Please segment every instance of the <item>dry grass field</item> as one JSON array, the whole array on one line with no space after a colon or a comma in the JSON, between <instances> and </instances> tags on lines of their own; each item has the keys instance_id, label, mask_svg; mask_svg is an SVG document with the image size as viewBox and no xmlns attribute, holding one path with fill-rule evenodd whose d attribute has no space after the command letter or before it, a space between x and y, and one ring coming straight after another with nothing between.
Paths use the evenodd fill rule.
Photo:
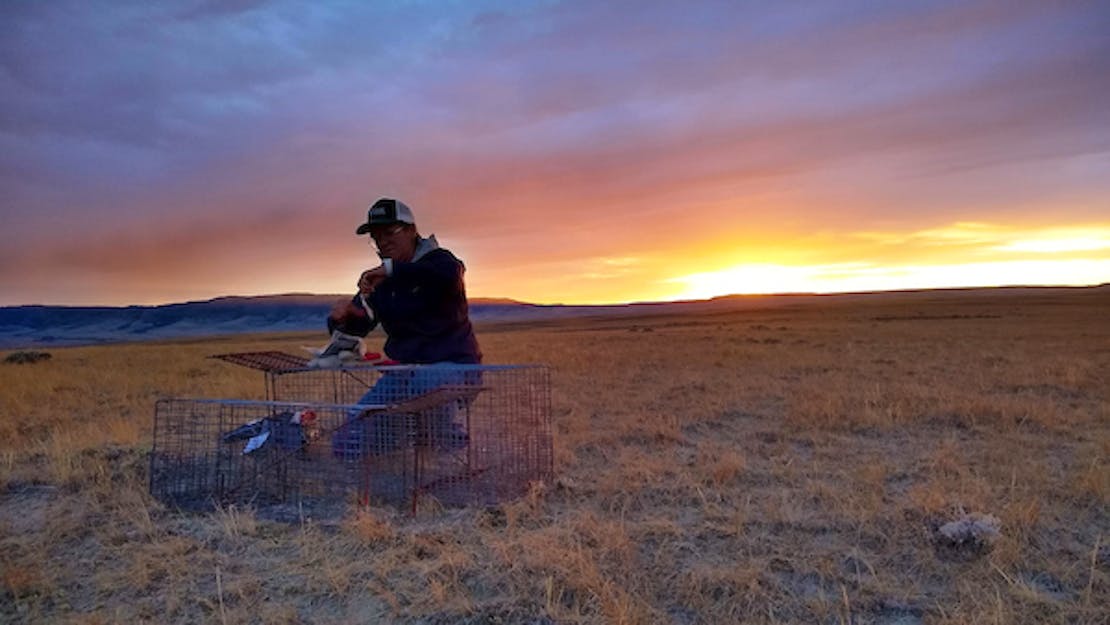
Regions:
<instances>
[{"instance_id":1,"label":"dry grass field","mask_svg":"<svg viewBox=\"0 0 1110 625\"><path fill-rule=\"evenodd\" d=\"M145 492L154 399L170 396L262 398L261 374L206 358L218 352L265 349L294 351L323 337L286 335L56 349L48 362L0 365L0 622L101 623L872 623L890 625L984 623L1110 623L1110 288L1015 290L833 297L812 301L766 298L729 313L584 320L478 327L487 362L542 362L552 365L557 479L519 501L492 509L354 510L343 520L278 523L236 507L198 515L166 509ZM954 549L937 541L937 527L966 513L994 515L1001 531L990 549Z\"/></svg>"}]
</instances>

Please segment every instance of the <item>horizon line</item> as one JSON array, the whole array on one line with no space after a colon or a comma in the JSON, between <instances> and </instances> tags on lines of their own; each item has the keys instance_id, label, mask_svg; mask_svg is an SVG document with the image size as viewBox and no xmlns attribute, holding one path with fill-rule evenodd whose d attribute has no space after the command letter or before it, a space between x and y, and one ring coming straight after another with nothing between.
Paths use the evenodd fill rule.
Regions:
<instances>
[{"instance_id":1,"label":"horizon line","mask_svg":"<svg viewBox=\"0 0 1110 625\"><path fill-rule=\"evenodd\" d=\"M516 305L543 307L570 307L591 308L652 305L705 303L734 298L823 297L924 293L931 292L959 292L1016 289L1094 289L1110 287L1110 281L1095 284L1079 285L1051 284L1017 284L982 286L944 287L869 290L861 291L830 291L826 292L808 291L764 293L740 293L724 294L702 299L646 300L624 302L594 303L534 303L508 297L478 296L467 298L471 304L504 302ZM11 308L154 308L177 305L196 304L235 299L243 300L288 297L328 297L345 298L344 294L318 293L295 291L291 292L250 295L219 295L208 298L147 304L0 304L0 309Z\"/></svg>"}]
</instances>

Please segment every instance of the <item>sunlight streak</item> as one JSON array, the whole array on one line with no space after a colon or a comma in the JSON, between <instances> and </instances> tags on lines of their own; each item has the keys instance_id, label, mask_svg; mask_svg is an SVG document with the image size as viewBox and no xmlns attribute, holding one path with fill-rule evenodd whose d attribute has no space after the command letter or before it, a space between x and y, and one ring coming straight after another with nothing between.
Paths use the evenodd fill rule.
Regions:
<instances>
[{"instance_id":1,"label":"sunlight streak","mask_svg":"<svg viewBox=\"0 0 1110 625\"><path fill-rule=\"evenodd\" d=\"M1039 236L1027 238L1016 239L992 248L1001 252L1018 252L1040 254L1073 253L1110 250L1110 227L1101 229L1085 229L1079 230L1071 229L1046 232Z\"/></svg>"},{"instance_id":2,"label":"sunlight streak","mask_svg":"<svg viewBox=\"0 0 1110 625\"><path fill-rule=\"evenodd\" d=\"M1075 286L1096 284L1110 280L1110 258L1103 259L1024 260L942 265L871 265L864 263L850 263L810 266L791 266L767 264L747 264L716 271L691 274L670 279L665 282L684 285L677 299L702 299L731 294L812 293L852 292L918 289L1050 284Z\"/></svg>"}]
</instances>

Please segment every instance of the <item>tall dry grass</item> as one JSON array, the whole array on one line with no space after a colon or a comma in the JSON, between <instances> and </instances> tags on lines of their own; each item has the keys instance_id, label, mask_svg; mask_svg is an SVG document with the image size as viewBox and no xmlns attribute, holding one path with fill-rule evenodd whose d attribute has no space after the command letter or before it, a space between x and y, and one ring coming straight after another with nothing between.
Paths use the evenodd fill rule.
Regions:
<instances>
[{"instance_id":1,"label":"tall dry grass","mask_svg":"<svg viewBox=\"0 0 1110 625\"><path fill-rule=\"evenodd\" d=\"M153 400L165 396L261 397L259 374L206 358L213 353L259 349L297 350L319 336L278 336L52 350L52 361L0 368L0 622L427 623L1106 623L1110 596L1110 332L1106 289L829 298L810 305L768 299L767 306L714 315L585 320L478 328L490 362L545 362L553 366L557 479L518 501L489 509L425 509L413 518L390 509L354 510L343 521L275 523L239 507L196 516L165 509L144 492ZM963 512L995 515L1002 535L986 553L963 554L939 548L933 530Z\"/></svg>"}]
</instances>

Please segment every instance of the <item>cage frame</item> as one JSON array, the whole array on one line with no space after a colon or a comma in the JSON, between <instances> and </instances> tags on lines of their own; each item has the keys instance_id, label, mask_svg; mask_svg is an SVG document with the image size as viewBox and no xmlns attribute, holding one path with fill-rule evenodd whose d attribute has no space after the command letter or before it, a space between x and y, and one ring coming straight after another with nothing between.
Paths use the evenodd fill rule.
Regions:
<instances>
[{"instance_id":1,"label":"cage frame","mask_svg":"<svg viewBox=\"0 0 1110 625\"><path fill-rule=\"evenodd\" d=\"M334 413L357 413L360 421L369 422L376 417L399 419L404 423L404 443L398 451L407 464L401 471L405 500L392 500L401 508L406 503L414 515L423 499L444 491L464 505L475 502L498 503L526 494L518 484L520 472L526 476L529 489L536 482L548 482L554 477L553 430L551 420L550 368L537 364L491 365L449 365L451 371L479 371L484 376L499 372L522 376L528 388L514 392L525 393L531 424L521 440L475 439L475 434L497 427L485 423L486 430L474 427L472 408L480 394L498 390L483 384L442 385L394 402L371 403L350 401L351 388L369 390L386 374L419 370L438 365L414 365L359 363L324 369L308 367L305 359L280 352L250 352L213 357L263 372L266 400L167 398L156 402L154 442L151 453L150 492L158 497L159 455L159 413L172 402L187 402L215 409L232 406L249 407L256 411L324 410ZM461 405L462 428L467 440L454 456L446 455L432 439L431 414L447 405ZM331 384L332 399L348 401L322 401L324 397L296 398L298 376L312 376ZM369 508L374 501L369 460L365 460L357 490L357 505ZM214 480L210 500L217 504L244 499ZM509 464L516 454L527 459L518 472L506 471L496 463ZM483 445L488 443L490 447L517 445L499 459ZM276 456L272 462L286 468L295 452ZM321 436L334 442L338 420ZM279 490L282 499L303 497L303 493ZM456 473L448 473L440 465L447 456ZM219 479L221 467L218 453L214 473ZM504 394L514 391L511 378ZM472 486L492 480L492 486ZM505 401L523 401L520 397L512 396ZM489 411L495 412L491 398ZM506 428L511 438L514 428ZM256 474L266 468L255 467Z\"/></svg>"}]
</instances>

